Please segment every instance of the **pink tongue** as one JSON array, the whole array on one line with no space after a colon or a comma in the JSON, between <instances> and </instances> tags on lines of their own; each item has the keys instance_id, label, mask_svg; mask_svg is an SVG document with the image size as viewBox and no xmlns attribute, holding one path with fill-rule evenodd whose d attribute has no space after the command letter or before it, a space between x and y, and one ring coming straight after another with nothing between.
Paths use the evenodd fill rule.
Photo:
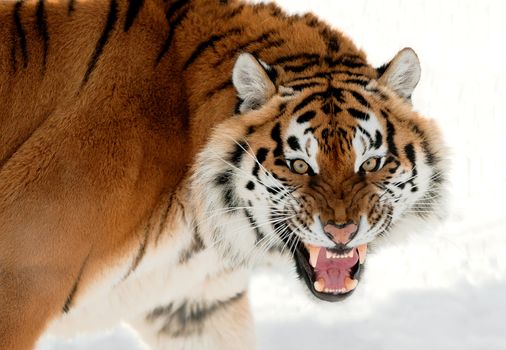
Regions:
<instances>
[{"instance_id":1,"label":"pink tongue","mask_svg":"<svg viewBox=\"0 0 506 350\"><path fill-rule=\"evenodd\" d=\"M337 289L337 290L345 288L345 278L349 276L351 268L359 261L359 257L355 249L353 252L353 256L349 258L326 258L326 249L322 248L320 250L315 268L315 281L319 279L323 278L325 282L325 288L332 289Z\"/></svg>"}]
</instances>

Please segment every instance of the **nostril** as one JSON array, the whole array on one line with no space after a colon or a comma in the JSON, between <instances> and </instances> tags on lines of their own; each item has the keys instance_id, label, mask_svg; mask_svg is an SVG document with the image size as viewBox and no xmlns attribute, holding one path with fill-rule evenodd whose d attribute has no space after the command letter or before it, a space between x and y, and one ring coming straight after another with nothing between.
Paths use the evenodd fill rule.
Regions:
<instances>
[{"instance_id":1,"label":"nostril","mask_svg":"<svg viewBox=\"0 0 506 350\"><path fill-rule=\"evenodd\" d=\"M343 224L327 223L324 227L324 232L335 242L339 244L346 244L352 240L357 232L358 226L351 221L347 221L349 222Z\"/></svg>"}]
</instances>

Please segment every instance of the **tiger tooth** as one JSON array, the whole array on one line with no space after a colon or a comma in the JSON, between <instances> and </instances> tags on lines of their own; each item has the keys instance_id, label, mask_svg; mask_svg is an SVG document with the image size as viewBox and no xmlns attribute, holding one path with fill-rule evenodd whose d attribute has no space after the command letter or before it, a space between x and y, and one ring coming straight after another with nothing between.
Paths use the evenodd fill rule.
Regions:
<instances>
[{"instance_id":1,"label":"tiger tooth","mask_svg":"<svg viewBox=\"0 0 506 350\"><path fill-rule=\"evenodd\" d=\"M324 291L325 283L324 279L321 278L314 282L314 287L316 291L320 292Z\"/></svg>"},{"instance_id":2,"label":"tiger tooth","mask_svg":"<svg viewBox=\"0 0 506 350\"><path fill-rule=\"evenodd\" d=\"M320 250L322 248L310 245L309 245L307 246L309 253L310 257L309 261L311 265L313 268L316 267L317 262L320 251Z\"/></svg>"},{"instance_id":3,"label":"tiger tooth","mask_svg":"<svg viewBox=\"0 0 506 350\"><path fill-rule=\"evenodd\" d=\"M354 250L352 250L346 254L347 259L348 258L352 258L354 254Z\"/></svg>"},{"instance_id":4,"label":"tiger tooth","mask_svg":"<svg viewBox=\"0 0 506 350\"><path fill-rule=\"evenodd\" d=\"M328 250L326 250L326 258L328 259L332 258L334 254L332 252Z\"/></svg>"},{"instance_id":5,"label":"tiger tooth","mask_svg":"<svg viewBox=\"0 0 506 350\"><path fill-rule=\"evenodd\" d=\"M359 256L360 264L363 264L365 261L367 253L367 244L363 244L359 246L358 245L357 249L359 253Z\"/></svg>"},{"instance_id":6,"label":"tiger tooth","mask_svg":"<svg viewBox=\"0 0 506 350\"><path fill-rule=\"evenodd\" d=\"M358 284L358 280L350 278L351 277L346 277L345 280L345 290L350 291L354 289L355 289Z\"/></svg>"}]
</instances>

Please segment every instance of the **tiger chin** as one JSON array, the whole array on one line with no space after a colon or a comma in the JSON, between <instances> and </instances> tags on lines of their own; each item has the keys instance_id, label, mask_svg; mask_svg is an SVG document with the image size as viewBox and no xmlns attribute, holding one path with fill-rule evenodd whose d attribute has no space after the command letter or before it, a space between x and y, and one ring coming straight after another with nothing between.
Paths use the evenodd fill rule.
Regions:
<instances>
[{"instance_id":1,"label":"tiger chin","mask_svg":"<svg viewBox=\"0 0 506 350\"><path fill-rule=\"evenodd\" d=\"M375 69L348 38L310 14L290 16L273 4L251 4L235 0L41 1L0 1L0 55L0 136L0 349L32 349L43 333L64 334L107 328L121 320L131 325L152 349L253 349L255 343L248 297L248 281L253 268L278 255L289 261L311 294L324 301L341 301L359 288L360 273L367 261L368 246L411 218L429 219L440 216L445 182L445 145L436 124L412 110L411 97L421 75L418 57L411 48L402 49L389 63Z\"/></svg>"}]
</instances>

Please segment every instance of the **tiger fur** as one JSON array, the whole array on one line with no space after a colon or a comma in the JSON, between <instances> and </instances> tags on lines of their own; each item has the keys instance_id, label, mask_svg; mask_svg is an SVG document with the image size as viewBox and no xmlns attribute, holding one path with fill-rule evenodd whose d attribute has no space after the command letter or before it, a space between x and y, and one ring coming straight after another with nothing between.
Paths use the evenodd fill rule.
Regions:
<instances>
[{"instance_id":1,"label":"tiger fur","mask_svg":"<svg viewBox=\"0 0 506 350\"><path fill-rule=\"evenodd\" d=\"M255 343L247 296L248 280L252 268L271 256L288 258L316 298L334 301L349 295L355 289L366 245L420 208L436 214L443 183L443 142L436 124L413 111L409 98L420 77L419 60L411 49L403 49L392 61L376 70L348 38L310 14L289 16L273 4L250 4L236 0L19 0L0 3L0 170L0 349L32 349L43 332L64 333L106 327L121 319L131 324L153 349L252 349ZM341 277L321 268L324 262L337 267L345 255L354 260L353 271L339 266Z\"/></svg>"}]
</instances>

